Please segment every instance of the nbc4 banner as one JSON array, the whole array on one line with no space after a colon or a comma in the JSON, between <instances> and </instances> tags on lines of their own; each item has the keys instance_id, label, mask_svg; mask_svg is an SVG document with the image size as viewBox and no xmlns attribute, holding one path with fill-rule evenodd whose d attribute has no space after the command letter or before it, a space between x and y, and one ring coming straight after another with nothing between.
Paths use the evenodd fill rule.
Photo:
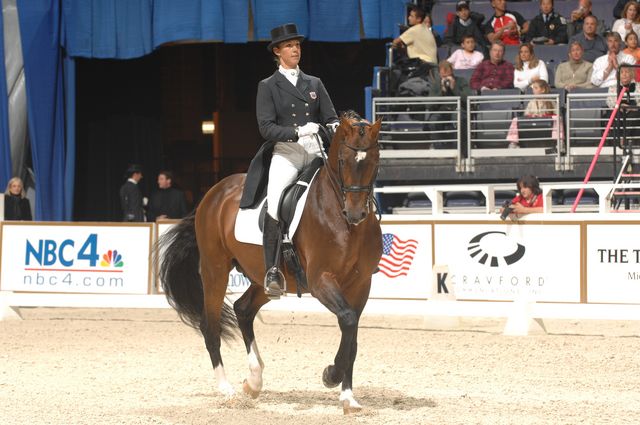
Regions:
<instances>
[{"instance_id":1,"label":"nbc4 banner","mask_svg":"<svg viewBox=\"0 0 640 425\"><path fill-rule=\"evenodd\" d=\"M413 222L405 224L382 224L382 239L383 251L378 267L379 271L373 275L370 297L375 298L422 299L427 298L430 289L432 269L432 227L430 223L421 224Z\"/></svg>"},{"instance_id":2,"label":"nbc4 banner","mask_svg":"<svg viewBox=\"0 0 640 425\"><path fill-rule=\"evenodd\" d=\"M150 287L150 256L152 237L152 224L97 224L31 223L3 222L2 227L2 242L0 278L0 290L11 291L70 293L148 294Z\"/></svg>"}]
</instances>

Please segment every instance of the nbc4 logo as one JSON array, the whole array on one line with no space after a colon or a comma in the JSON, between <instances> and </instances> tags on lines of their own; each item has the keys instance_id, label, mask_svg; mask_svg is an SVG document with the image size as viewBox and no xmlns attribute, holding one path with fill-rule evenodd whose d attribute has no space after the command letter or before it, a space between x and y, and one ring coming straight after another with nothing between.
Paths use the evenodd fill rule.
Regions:
<instances>
[{"instance_id":1,"label":"nbc4 logo","mask_svg":"<svg viewBox=\"0 0 640 425\"><path fill-rule=\"evenodd\" d=\"M32 260L39 265L44 266L52 266L58 263L65 267L73 267L76 262L84 262L88 263L89 267L96 267L100 257L98 254L98 234L92 233L83 241L79 250L75 250L76 242L72 239L66 239L60 242L50 239L41 239L34 243L28 240L26 242L25 265L31 265ZM121 254L116 250L109 250L103 254L100 263L100 267L109 267L122 268L124 264Z\"/></svg>"}]
</instances>

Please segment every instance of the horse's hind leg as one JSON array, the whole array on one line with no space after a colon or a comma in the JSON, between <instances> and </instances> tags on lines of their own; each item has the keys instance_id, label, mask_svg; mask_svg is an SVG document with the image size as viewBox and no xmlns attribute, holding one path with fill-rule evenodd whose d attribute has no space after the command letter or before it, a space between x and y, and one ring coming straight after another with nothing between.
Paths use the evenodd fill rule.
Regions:
<instances>
[{"instance_id":1,"label":"horse's hind leg","mask_svg":"<svg viewBox=\"0 0 640 425\"><path fill-rule=\"evenodd\" d=\"M228 281L228 276L229 270L222 266L214 266L205 260L201 262L201 274L203 282L204 300L204 310L203 319L200 325L200 329L203 335L206 347L210 357L218 385L218 388L225 396L230 397L234 395L235 391L226 376L221 356L221 338L223 327L228 319L229 312L224 311L224 298Z\"/></svg>"},{"instance_id":2,"label":"horse's hind leg","mask_svg":"<svg viewBox=\"0 0 640 425\"><path fill-rule=\"evenodd\" d=\"M264 364L260 356L255 338L253 325L255 317L260 308L270 300L265 294L262 286L253 283L238 300L234 303L234 309L247 351L249 368L249 375L243 383L243 391L253 398L257 398L262 388L262 373L264 368Z\"/></svg>"}]
</instances>

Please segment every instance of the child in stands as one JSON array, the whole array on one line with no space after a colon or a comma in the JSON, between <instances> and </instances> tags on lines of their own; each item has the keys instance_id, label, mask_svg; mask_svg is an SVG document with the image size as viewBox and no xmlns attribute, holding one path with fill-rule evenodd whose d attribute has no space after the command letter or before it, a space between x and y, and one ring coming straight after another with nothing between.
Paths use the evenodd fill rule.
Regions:
<instances>
[{"instance_id":1,"label":"child in stands","mask_svg":"<svg viewBox=\"0 0 640 425\"><path fill-rule=\"evenodd\" d=\"M636 61L636 64L640 63L640 49L638 46L638 35L633 31L631 31L626 34L625 41L626 47L622 52L630 55L634 57ZM636 68L636 75L635 80L640 82L640 68Z\"/></svg>"},{"instance_id":2,"label":"child in stands","mask_svg":"<svg viewBox=\"0 0 640 425\"><path fill-rule=\"evenodd\" d=\"M462 41L461 48L457 50L446 60L451 63L454 69L458 70L467 69L475 69L484 59L483 54L475 50L476 44L474 37L470 35L464 35Z\"/></svg>"}]
</instances>

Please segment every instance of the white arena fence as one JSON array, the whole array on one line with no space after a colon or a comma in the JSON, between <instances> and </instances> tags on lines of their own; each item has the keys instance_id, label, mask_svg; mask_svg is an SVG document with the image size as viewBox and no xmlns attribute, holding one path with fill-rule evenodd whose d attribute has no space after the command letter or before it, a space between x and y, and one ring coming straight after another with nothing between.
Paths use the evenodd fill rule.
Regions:
<instances>
[{"instance_id":1,"label":"white arena fence","mask_svg":"<svg viewBox=\"0 0 640 425\"><path fill-rule=\"evenodd\" d=\"M640 248L637 243L640 215L606 213L606 201L611 185L590 185L605 201L595 205L596 212L567 213L547 207L544 214L532 214L516 221L499 219L495 202L488 201L483 210L456 214L446 210L441 201L443 193L453 191L452 187L410 187L378 188L376 192L420 190L434 201L430 209L383 216L382 227L385 243L385 251L373 280L367 312L387 314L416 314L428 316L469 316L512 317L515 312L541 318L584 318L640 320ZM0 281L0 312L7 316L11 309L26 306L167 308L167 304L156 280L151 257L153 242L175 222L166 221L158 223L79 223L1 222ZM266 309L294 311L325 311L316 300L308 296L299 299L293 295L267 305ZM229 275L229 298L237 298L249 285L249 280L234 270ZM460 190L478 190L490 199L497 188L487 185L476 185L472 187L455 186ZM543 185L544 195L548 199L563 185Z\"/></svg>"}]
</instances>

